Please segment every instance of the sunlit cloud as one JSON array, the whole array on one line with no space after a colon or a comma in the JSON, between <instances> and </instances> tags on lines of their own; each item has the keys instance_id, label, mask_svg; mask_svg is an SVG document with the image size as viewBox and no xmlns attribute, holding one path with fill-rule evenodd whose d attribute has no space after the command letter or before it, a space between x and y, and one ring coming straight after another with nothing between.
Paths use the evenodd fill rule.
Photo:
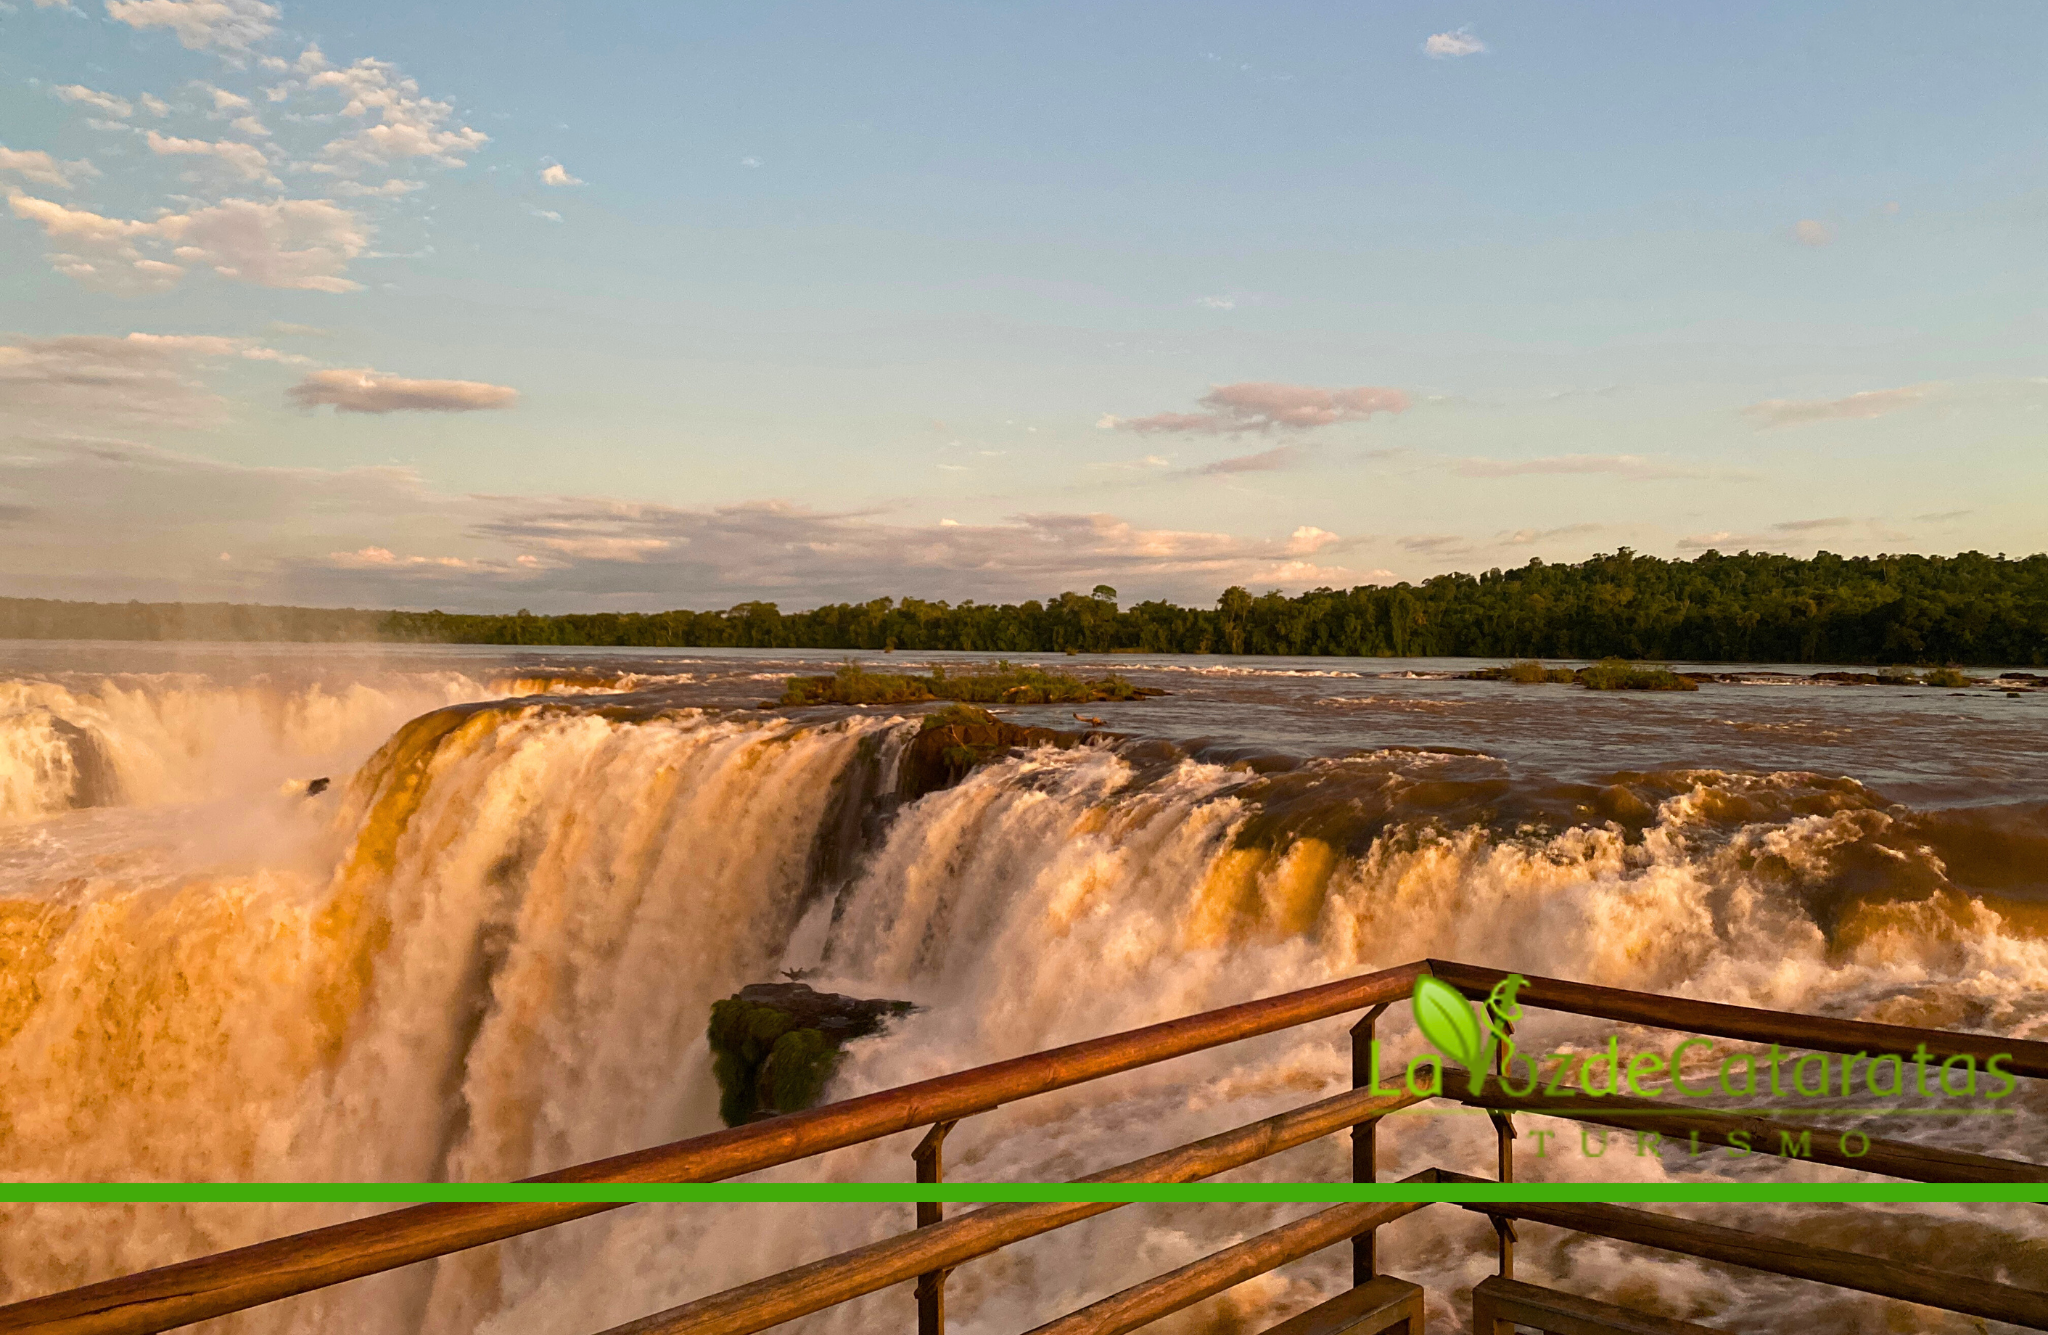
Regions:
<instances>
[{"instance_id":1,"label":"sunlit cloud","mask_svg":"<svg viewBox=\"0 0 2048 1335\"><path fill-rule=\"evenodd\" d=\"M109 18L138 29L165 28L174 33L182 45L190 49L218 48L236 52L243 51L272 33L280 10L262 0L106 0L105 8Z\"/></svg>"},{"instance_id":2,"label":"sunlit cloud","mask_svg":"<svg viewBox=\"0 0 2048 1335\"><path fill-rule=\"evenodd\" d=\"M1486 52L1488 48L1467 27L1431 35L1423 44L1423 51L1433 58L1439 59L1463 57Z\"/></svg>"},{"instance_id":3,"label":"sunlit cloud","mask_svg":"<svg viewBox=\"0 0 2048 1335\"><path fill-rule=\"evenodd\" d=\"M331 369L312 372L286 391L293 403L306 408L328 405L343 413L380 414L405 411L462 412L512 407L519 393L510 387L474 381L410 379L364 369Z\"/></svg>"},{"instance_id":4,"label":"sunlit cloud","mask_svg":"<svg viewBox=\"0 0 2048 1335\"><path fill-rule=\"evenodd\" d=\"M1203 411L1191 413L1165 412L1135 419L1106 415L1097 424L1100 428L1126 430L1141 433L1233 434L1278 429L1302 430L1367 419L1376 413L1399 414L1409 407L1408 395L1397 389L1378 387L1327 388L1266 382L1243 382L1216 387L1197 401Z\"/></svg>"}]
</instances>

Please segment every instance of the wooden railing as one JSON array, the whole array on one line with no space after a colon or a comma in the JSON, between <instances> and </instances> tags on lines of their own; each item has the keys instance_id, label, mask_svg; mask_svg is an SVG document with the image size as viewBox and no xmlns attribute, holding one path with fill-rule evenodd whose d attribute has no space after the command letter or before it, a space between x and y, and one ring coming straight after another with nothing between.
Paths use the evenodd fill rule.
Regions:
<instances>
[{"instance_id":1,"label":"wooden railing","mask_svg":"<svg viewBox=\"0 0 2048 1335\"><path fill-rule=\"evenodd\" d=\"M942 1180L941 1142L959 1121L1002 1105L1256 1036L1363 1010L1352 1030L1354 1090L1077 1180L1081 1182L1195 1182L1346 1129L1351 1130L1354 1181L1377 1180L1376 1121L1420 1099L1402 1087L1390 1095L1367 1088L1375 1022L1427 972L1480 999L1508 974L1467 964L1426 961L1128 1031L528 1179L543 1183L715 1182L922 1127L932 1128L913 1156L918 1181ZM621 1207L596 1202L560 1204L434 1204L415 1206L0 1307L0 1331L51 1335L130 1335L165 1330ZM915 1230L619 1326L604 1335L744 1335L901 1283L914 1282L921 1335L941 1335L946 1272L1010 1244L1119 1208L1114 1202L993 1204L947 1219L937 1207L919 1206ZM1547 1223L2048 1330L2048 1294L1793 1243L1618 1206L1469 1205L1496 1222L1502 1276L1513 1277L1515 1218ZM1831 1053L1928 1051L1932 1058L2001 1056L2010 1074L2048 1079L2048 1043L1783 1013L1533 977L1518 992L1520 1005L1684 1032ZM1323 1210L1085 1308L1042 1329L1066 1335L1130 1330L1273 1268L1348 1239L1353 1247L1353 1321L1421 1322L1400 1281L1381 1282L1375 1248L1377 1229L1423 1207L1416 1202L1356 1202ZM1860 1156L1815 1146L1813 1161L1924 1182L2048 1182L2048 1166L1873 1138ZM1799 1128L1746 1114L1696 1111L1610 1095L1593 1111L1574 1108L1562 1116L1720 1143ZM1516 1113L1558 1114L1493 1086L1475 1095L1448 1072L1444 1095L1487 1110L1496 1133L1500 1181L1513 1180ZM1472 1180L1431 1168L1423 1181ZM1315 1312L1302 1314L1303 1330L1321 1329Z\"/></svg>"}]
</instances>

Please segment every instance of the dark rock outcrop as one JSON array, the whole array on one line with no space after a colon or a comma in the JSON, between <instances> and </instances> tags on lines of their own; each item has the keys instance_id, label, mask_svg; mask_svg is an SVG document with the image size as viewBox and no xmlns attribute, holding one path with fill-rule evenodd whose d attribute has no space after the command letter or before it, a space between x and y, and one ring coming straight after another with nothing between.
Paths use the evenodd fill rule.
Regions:
<instances>
[{"instance_id":1,"label":"dark rock outcrop","mask_svg":"<svg viewBox=\"0 0 2048 1335\"><path fill-rule=\"evenodd\" d=\"M899 769L899 793L908 801L956 784L976 766L1007 756L1016 750L1048 745L1066 749L1084 742L1088 734L1006 723L984 710L962 705L953 705L927 716L920 731L905 750Z\"/></svg>"},{"instance_id":2,"label":"dark rock outcrop","mask_svg":"<svg viewBox=\"0 0 2048 1335\"><path fill-rule=\"evenodd\" d=\"M881 1032L890 1021L917 1009L910 1002L860 998L819 992L800 982L747 985L735 996L713 1003L708 1033L714 1072L721 1088L720 1116L730 1126L815 1106L836 1068L846 1042Z\"/></svg>"}]
</instances>

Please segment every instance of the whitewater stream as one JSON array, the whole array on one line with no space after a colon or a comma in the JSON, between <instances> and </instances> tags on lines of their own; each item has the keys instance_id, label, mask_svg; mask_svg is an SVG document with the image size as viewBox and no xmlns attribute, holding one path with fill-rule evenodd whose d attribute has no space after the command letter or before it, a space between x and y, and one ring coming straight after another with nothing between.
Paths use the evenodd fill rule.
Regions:
<instances>
[{"instance_id":1,"label":"whitewater stream","mask_svg":"<svg viewBox=\"0 0 2048 1335\"><path fill-rule=\"evenodd\" d=\"M1771 669L1678 695L1453 680L1466 661L1113 656L1042 660L1168 689L1165 698L1080 707L1119 737L1003 759L912 803L896 798L895 769L918 709L761 710L784 677L843 657L794 651L577 651L467 647L119 645L0 642L0 1174L30 1180L509 1180L718 1128L705 1028L712 1001L799 968L818 989L913 1001L921 1010L851 1049L830 1092L836 1098L1425 957L1735 1003L2048 1040L2048 691L1790 684ZM585 1334L909 1227L910 1206L639 1206L210 1323L220 1330ZM1348 1088L1347 1018L1235 1045L965 1120L946 1143L950 1177L1072 1178ZM948 1284L949 1322L962 1335L1008 1335L1312 1209L1305 1206L1132 1206L961 1267ZM1984 1323L1524 1225L1520 1275L1744 1332L1984 1331ZM357 1206L0 1206L0 1302L18 1299L369 1212ZM2048 1289L2048 1213L2035 1206L1814 1207L1671 1208L1706 1219ZM1432 1290L1431 1329L1460 1330L1466 1289L1493 1270L1493 1231L1479 1216L1437 1205L1381 1232L1382 1266ZM1639 1155L1622 1132L1594 1159L1571 1123L1540 1157L1522 1140L1522 1178L1840 1180L1850 1174L1766 1157ZM1842 1115L1838 1125L2018 1158L2048 1159L2048 1082L2028 1082L1992 1116ZM1168 1332L1256 1332L1347 1282L1342 1247L1235 1289L1161 1325ZM1383 1177L1433 1165L1492 1175L1493 1134L1480 1115L1392 1116L1379 1134ZM772 1174L907 1180L914 1132ZM807 1333L911 1327L907 1285L799 1322ZM1350 1150L1342 1135L1260 1163L1237 1180L1343 1179ZM1527 1043L1593 1049L1612 1026L1536 1015ZM1072 706L1010 709L1009 721L1076 729ZM1402 1059L1420 1043L1399 1006L1381 1032ZM900 654L866 661L907 671L971 656Z\"/></svg>"}]
</instances>

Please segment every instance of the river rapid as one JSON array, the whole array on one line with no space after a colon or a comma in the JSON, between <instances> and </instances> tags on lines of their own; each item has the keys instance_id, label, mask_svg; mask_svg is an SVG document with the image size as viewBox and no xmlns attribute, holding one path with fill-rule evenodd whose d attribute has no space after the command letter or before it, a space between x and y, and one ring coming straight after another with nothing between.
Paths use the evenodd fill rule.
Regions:
<instances>
[{"instance_id":1,"label":"river rapid","mask_svg":"<svg viewBox=\"0 0 2048 1335\"><path fill-rule=\"evenodd\" d=\"M851 1049L830 1093L836 1098L1427 956L1748 1005L2048 1040L2048 691L1794 684L1764 664L1680 695L1455 680L1473 661L1152 657L1046 659L1167 689L1167 697L1082 707L1116 736L986 764L956 786L904 803L893 776L917 709L761 710L790 671L824 671L842 655L793 651L646 651L0 642L0 1174L31 1180L508 1180L717 1128L705 1028L712 1001L797 968L819 989L915 1001L921 1010ZM909 1206L640 1206L210 1323L220 1331L589 1332L909 1227ZM1071 1178L1347 1088L1345 1020L1238 1044L968 1119L947 1141L951 1177ZM1308 1210L1302 1206L1131 1207L962 1267L948 1285L949 1321L962 1335L1018 1331ZM1521 1276L1744 1331L1986 1330L1983 1323L1524 1225ZM0 1302L21 1298L368 1212L350 1206L0 1206ZM1670 1208L1716 1221L2048 1289L2048 1219L2037 1206L1820 1207ZM1844 1178L1844 1173L1764 1156L1642 1154L1619 1132L1596 1159L1572 1123L1539 1156L1525 1134L1518 1170L1524 1179ZM1441 1205L1382 1231L1383 1266L1432 1290L1432 1329L1461 1330L1464 1290L1493 1270L1491 1228ZM2048 1159L2048 1092L2028 1081L1991 1116L1842 1113L1830 1124L2020 1158ZM1349 1268L1340 1248L1225 1293L1163 1324L1171 1332L1253 1332L1337 1289ZM1491 1175L1493 1138L1480 1116L1389 1117L1379 1137L1383 1177L1434 1165ZM909 1178L913 1133L778 1171L774 1177ZM1339 1136L1257 1164L1239 1180L1341 1179L1349 1145ZM799 1323L834 1335L914 1320L907 1286ZM1533 1012L1526 1045L1593 1051L1609 1028ZM1069 707L1008 710L1014 722L1080 729ZM1400 1060L1420 1046L1400 1006L1382 1030ZM903 671L969 654L868 656Z\"/></svg>"}]
</instances>

